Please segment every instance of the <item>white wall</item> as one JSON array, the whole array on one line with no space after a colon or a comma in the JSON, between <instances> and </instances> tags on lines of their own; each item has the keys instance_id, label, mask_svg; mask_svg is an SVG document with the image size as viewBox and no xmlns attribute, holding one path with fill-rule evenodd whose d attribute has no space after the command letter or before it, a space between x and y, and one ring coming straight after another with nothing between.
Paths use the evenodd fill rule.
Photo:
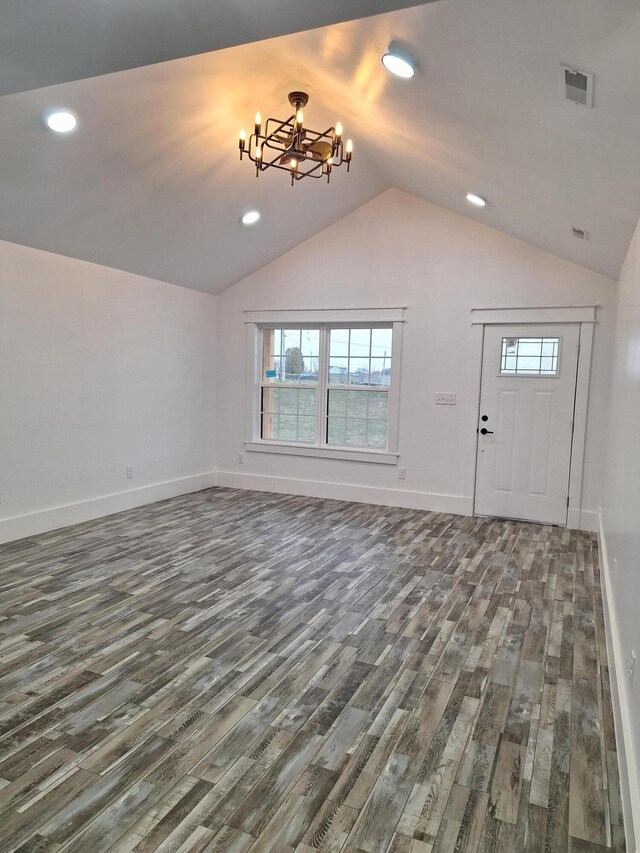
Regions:
<instances>
[{"instance_id":1,"label":"white wall","mask_svg":"<svg viewBox=\"0 0 640 853\"><path fill-rule=\"evenodd\" d=\"M101 266L0 241L0 541L45 530L210 484L215 466L215 297ZM134 465L134 479L126 480L127 465Z\"/></svg>"},{"instance_id":2,"label":"white wall","mask_svg":"<svg viewBox=\"0 0 640 853\"><path fill-rule=\"evenodd\" d=\"M612 379L605 495L602 517L602 531L606 553L605 575L617 668L612 674L616 678L620 703L618 723L622 728L630 778L630 791L625 822L630 825L631 801L635 808L636 840L640 842L640 224L637 229L619 279ZM638 656L633 690L629 682L629 659L632 648Z\"/></svg>"},{"instance_id":3,"label":"white wall","mask_svg":"<svg viewBox=\"0 0 640 853\"><path fill-rule=\"evenodd\" d=\"M471 308L478 307L602 304L595 336L590 413L586 453L583 508L595 514L600 505L601 457L606 407L615 282L466 218L402 192L390 190L220 295L218 308L219 396L225 407L219 424L218 481L224 484L344 497L462 512L471 511L474 471L476 397L479 367L472 353ZM244 465L238 465L238 454L244 452L245 368L244 310L293 308L380 307L408 305L403 344L400 425L401 464L407 468L406 481L398 480L397 467L246 452ZM436 391L456 391L458 404L454 407L434 406Z\"/></svg>"}]
</instances>

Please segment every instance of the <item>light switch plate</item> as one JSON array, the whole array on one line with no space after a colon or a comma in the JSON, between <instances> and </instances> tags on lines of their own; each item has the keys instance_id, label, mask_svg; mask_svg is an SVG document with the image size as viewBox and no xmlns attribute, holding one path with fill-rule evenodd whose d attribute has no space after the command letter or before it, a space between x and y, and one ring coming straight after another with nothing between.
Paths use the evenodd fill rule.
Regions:
<instances>
[{"instance_id":1,"label":"light switch plate","mask_svg":"<svg viewBox=\"0 0 640 853\"><path fill-rule=\"evenodd\" d=\"M436 405L456 405L456 394L449 392L437 392L436 395Z\"/></svg>"}]
</instances>

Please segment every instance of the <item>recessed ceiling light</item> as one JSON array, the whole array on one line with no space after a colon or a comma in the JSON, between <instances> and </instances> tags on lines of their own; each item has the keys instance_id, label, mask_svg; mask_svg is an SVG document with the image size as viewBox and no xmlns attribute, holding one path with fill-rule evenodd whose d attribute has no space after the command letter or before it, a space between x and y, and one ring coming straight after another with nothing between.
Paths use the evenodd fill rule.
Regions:
<instances>
[{"instance_id":1,"label":"recessed ceiling light","mask_svg":"<svg viewBox=\"0 0 640 853\"><path fill-rule=\"evenodd\" d=\"M244 225L251 225L256 223L260 218L260 213L255 210L247 212L243 215L241 220Z\"/></svg>"},{"instance_id":2,"label":"recessed ceiling light","mask_svg":"<svg viewBox=\"0 0 640 853\"><path fill-rule=\"evenodd\" d=\"M66 133L71 131L77 126L77 117L68 111L55 111L50 113L46 117L46 123L49 129L57 133Z\"/></svg>"},{"instance_id":3,"label":"recessed ceiling light","mask_svg":"<svg viewBox=\"0 0 640 853\"><path fill-rule=\"evenodd\" d=\"M382 56L382 63L387 70L394 75L404 79L411 79L415 74L415 64L412 58L408 54L400 52L394 49L387 52Z\"/></svg>"},{"instance_id":4,"label":"recessed ceiling light","mask_svg":"<svg viewBox=\"0 0 640 853\"><path fill-rule=\"evenodd\" d=\"M466 198L468 202L478 207L484 207L486 204L486 200L482 197L474 193L470 192L466 194Z\"/></svg>"}]
</instances>

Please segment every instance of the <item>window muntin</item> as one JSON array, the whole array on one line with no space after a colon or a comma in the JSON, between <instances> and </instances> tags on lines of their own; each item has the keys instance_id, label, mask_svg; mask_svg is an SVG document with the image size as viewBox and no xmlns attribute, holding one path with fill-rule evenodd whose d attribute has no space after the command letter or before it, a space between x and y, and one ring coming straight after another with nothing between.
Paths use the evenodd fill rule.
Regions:
<instances>
[{"instance_id":1,"label":"window muntin","mask_svg":"<svg viewBox=\"0 0 640 853\"><path fill-rule=\"evenodd\" d=\"M500 375L554 376L558 375L559 344L561 340L557 337L502 337Z\"/></svg>"},{"instance_id":2,"label":"window muntin","mask_svg":"<svg viewBox=\"0 0 640 853\"><path fill-rule=\"evenodd\" d=\"M262 332L263 346L263 366L266 379L279 383L317 383L320 352L320 329L285 328L271 329L264 328Z\"/></svg>"},{"instance_id":3,"label":"window muntin","mask_svg":"<svg viewBox=\"0 0 640 853\"><path fill-rule=\"evenodd\" d=\"M330 388L328 392L327 433L327 445L364 447L374 449L386 449L388 442L388 392L375 390L351 390Z\"/></svg>"},{"instance_id":4,"label":"window muntin","mask_svg":"<svg viewBox=\"0 0 640 853\"><path fill-rule=\"evenodd\" d=\"M329 384L339 384L369 386L389 386L391 378L392 329L390 326L383 328L330 328L329 343Z\"/></svg>"},{"instance_id":5,"label":"window muntin","mask_svg":"<svg viewBox=\"0 0 640 853\"><path fill-rule=\"evenodd\" d=\"M261 395L261 438L271 440L310 443L315 442L317 397L317 389L304 387L278 387L263 385Z\"/></svg>"},{"instance_id":6,"label":"window muntin","mask_svg":"<svg viewBox=\"0 0 640 853\"><path fill-rule=\"evenodd\" d=\"M389 394L391 383L392 345L392 325L347 327L324 324L315 328L260 327L262 352L262 373L260 385L260 436L262 440L337 448L387 450L389 442Z\"/></svg>"}]
</instances>

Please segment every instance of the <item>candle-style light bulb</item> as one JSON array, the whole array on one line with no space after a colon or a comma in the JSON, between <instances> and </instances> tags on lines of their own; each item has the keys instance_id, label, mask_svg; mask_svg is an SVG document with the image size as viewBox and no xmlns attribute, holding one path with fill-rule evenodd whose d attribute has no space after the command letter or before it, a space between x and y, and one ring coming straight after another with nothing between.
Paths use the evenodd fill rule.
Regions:
<instances>
[{"instance_id":1,"label":"candle-style light bulb","mask_svg":"<svg viewBox=\"0 0 640 853\"><path fill-rule=\"evenodd\" d=\"M351 159L351 157L353 150L353 143L351 139L348 139L346 143L346 151L347 159Z\"/></svg>"},{"instance_id":2,"label":"candle-style light bulb","mask_svg":"<svg viewBox=\"0 0 640 853\"><path fill-rule=\"evenodd\" d=\"M261 132L261 121L262 123L261 115L259 111L257 111L255 117L255 132L256 136L259 136Z\"/></svg>"},{"instance_id":3,"label":"candle-style light bulb","mask_svg":"<svg viewBox=\"0 0 640 853\"><path fill-rule=\"evenodd\" d=\"M338 121L335 128L335 141L337 145L339 145L341 140L343 130L342 125L342 123Z\"/></svg>"},{"instance_id":4,"label":"candle-style light bulb","mask_svg":"<svg viewBox=\"0 0 640 853\"><path fill-rule=\"evenodd\" d=\"M294 173L297 169L298 164L296 159L292 158L290 161L290 168Z\"/></svg>"},{"instance_id":5,"label":"candle-style light bulb","mask_svg":"<svg viewBox=\"0 0 640 853\"><path fill-rule=\"evenodd\" d=\"M256 160L260 161L262 157L262 146L258 144L256 147L256 152L255 156Z\"/></svg>"},{"instance_id":6,"label":"candle-style light bulb","mask_svg":"<svg viewBox=\"0 0 640 853\"><path fill-rule=\"evenodd\" d=\"M330 179L333 161L333 157L329 156L325 162L325 171L327 178L327 183L330 183Z\"/></svg>"},{"instance_id":7,"label":"candle-style light bulb","mask_svg":"<svg viewBox=\"0 0 640 853\"><path fill-rule=\"evenodd\" d=\"M239 148L241 152L244 151L246 142L246 132L244 128L240 130L239 137Z\"/></svg>"},{"instance_id":8,"label":"candle-style light bulb","mask_svg":"<svg viewBox=\"0 0 640 853\"><path fill-rule=\"evenodd\" d=\"M298 131L302 128L303 120L303 114L302 110L298 110L296 114L296 130Z\"/></svg>"}]
</instances>

